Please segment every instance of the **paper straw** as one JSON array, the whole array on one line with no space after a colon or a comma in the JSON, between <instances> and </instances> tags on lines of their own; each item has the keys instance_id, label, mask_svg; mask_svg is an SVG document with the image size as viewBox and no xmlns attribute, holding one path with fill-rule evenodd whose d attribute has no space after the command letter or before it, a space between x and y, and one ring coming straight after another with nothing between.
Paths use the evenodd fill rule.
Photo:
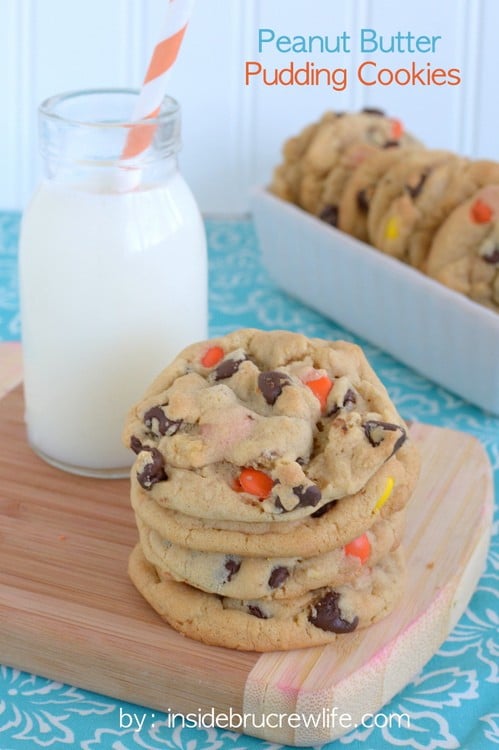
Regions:
<instances>
[{"instance_id":1,"label":"paper straw","mask_svg":"<svg viewBox=\"0 0 499 750\"><path fill-rule=\"evenodd\" d=\"M177 58L181 44L191 16L194 0L169 0L164 26L160 39L154 49L132 116L132 122L156 117L159 113L161 103L165 95L168 77ZM154 135L154 129L149 125L138 125L130 129L122 155L124 159L132 158L144 152L150 144Z\"/></svg>"}]
</instances>

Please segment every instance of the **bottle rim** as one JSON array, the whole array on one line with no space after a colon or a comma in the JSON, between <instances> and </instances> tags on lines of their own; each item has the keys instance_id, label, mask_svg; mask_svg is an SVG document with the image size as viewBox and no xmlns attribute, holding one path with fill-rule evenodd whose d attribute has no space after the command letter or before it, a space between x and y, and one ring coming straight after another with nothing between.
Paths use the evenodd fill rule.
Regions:
<instances>
[{"instance_id":1,"label":"bottle rim","mask_svg":"<svg viewBox=\"0 0 499 750\"><path fill-rule=\"evenodd\" d=\"M142 168L175 156L180 149L180 106L174 98L166 95L157 111L150 117L133 120L134 106L140 93L136 88L92 88L59 93L44 100L39 106L39 151L51 175L62 165L79 164L82 169L84 165L106 167L114 164L121 166ZM139 141L139 149L126 154L126 144L136 136ZM145 148L140 145L140 140L145 141Z\"/></svg>"},{"instance_id":2,"label":"bottle rim","mask_svg":"<svg viewBox=\"0 0 499 750\"><path fill-rule=\"evenodd\" d=\"M85 97L121 95L138 98L140 92L136 88L90 88L80 90L68 91L53 95L43 100L37 109L40 115L53 121L73 126L93 128L114 128L118 127L131 128L136 126L160 124L169 119L178 115L180 108L178 101L167 94L163 99L158 113L152 116L139 119L125 118L120 118L113 120L105 120L85 119L67 116L56 110L67 101L79 99Z\"/></svg>"}]
</instances>

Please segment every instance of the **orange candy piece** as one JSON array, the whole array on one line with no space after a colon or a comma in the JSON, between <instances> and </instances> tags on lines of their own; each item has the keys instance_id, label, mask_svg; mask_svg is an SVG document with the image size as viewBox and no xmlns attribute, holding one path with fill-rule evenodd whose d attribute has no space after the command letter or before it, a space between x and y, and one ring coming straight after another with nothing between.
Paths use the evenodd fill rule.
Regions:
<instances>
[{"instance_id":1,"label":"orange candy piece","mask_svg":"<svg viewBox=\"0 0 499 750\"><path fill-rule=\"evenodd\" d=\"M329 393L333 387L333 383L328 376L325 375L315 379L304 382L310 389L320 402L321 408L324 411L326 407L327 399Z\"/></svg>"},{"instance_id":2,"label":"orange candy piece","mask_svg":"<svg viewBox=\"0 0 499 750\"><path fill-rule=\"evenodd\" d=\"M367 536L365 533L350 542L343 548L346 555L358 557L363 565L367 561L371 553L371 546Z\"/></svg>"},{"instance_id":3,"label":"orange candy piece","mask_svg":"<svg viewBox=\"0 0 499 750\"><path fill-rule=\"evenodd\" d=\"M251 468L243 468L237 480L242 490L263 500L269 496L273 487L274 483L271 477L259 470Z\"/></svg>"},{"instance_id":4,"label":"orange candy piece","mask_svg":"<svg viewBox=\"0 0 499 750\"><path fill-rule=\"evenodd\" d=\"M483 201L478 198L473 204L470 211L471 215L471 218L474 223L481 224L490 222L493 216L493 212L491 207Z\"/></svg>"},{"instance_id":5,"label":"orange candy piece","mask_svg":"<svg viewBox=\"0 0 499 750\"><path fill-rule=\"evenodd\" d=\"M402 123L400 120L393 118L391 124L391 137L396 140L399 140L402 136L404 132L404 128Z\"/></svg>"},{"instance_id":6,"label":"orange candy piece","mask_svg":"<svg viewBox=\"0 0 499 750\"><path fill-rule=\"evenodd\" d=\"M224 354L224 350L219 346L213 346L206 350L206 351L201 358L201 363L205 368L210 368L216 365L223 358Z\"/></svg>"}]
</instances>

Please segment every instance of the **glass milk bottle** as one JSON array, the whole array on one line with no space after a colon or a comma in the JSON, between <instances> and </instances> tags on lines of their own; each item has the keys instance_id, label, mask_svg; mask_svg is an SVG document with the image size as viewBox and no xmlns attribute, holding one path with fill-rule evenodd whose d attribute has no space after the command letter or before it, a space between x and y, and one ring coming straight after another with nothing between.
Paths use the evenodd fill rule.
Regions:
<instances>
[{"instance_id":1,"label":"glass milk bottle","mask_svg":"<svg viewBox=\"0 0 499 750\"><path fill-rule=\"evenodd\" d=\"M166 97L156 118L132 124L129 120L137 93L129 90L95 90L65 94L48 99L39 107L40 143L45 175L24 213L20 244L20 286L26 423L30 446L47 462L74 473L107 477L126 476L131 460L131 453L120 442L126 412L157 374L185 345L207 337L207 263L204 227L196 203L177 166L180 135L180 116L178 102ZM133 158L121 158L126 144L135 135L150 143L147 149Z\"/></svg>"}]
</instances>

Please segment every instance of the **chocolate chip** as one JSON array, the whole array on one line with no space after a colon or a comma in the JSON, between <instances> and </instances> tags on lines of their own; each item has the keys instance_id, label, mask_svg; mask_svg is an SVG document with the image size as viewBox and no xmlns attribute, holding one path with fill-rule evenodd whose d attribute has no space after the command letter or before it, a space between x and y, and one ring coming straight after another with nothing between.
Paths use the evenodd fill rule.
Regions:
<instances>
[{"instance_id":1,"label":"chocolate chip","mask_svg":"<svg viewBox=\"0 0 499 750\"><path fill-rule=\"evenodd\" d=\"M356 201L358 209L363 212L367 213L369 209L369 203L366 189L361 189L363 190L358 191L356 195Z\"/></svg>"},{"instance_id":2,"label":"chocolate chip","mask_svg":"<svg viewBox=\"0 0 499 750\"><path fill-rule=\"evenodd\" d=\"M492 251L481 256L484 261L492 265L499 264L499 246L496 245Z\"/></svg>"},{"instance_id":3,"label":"chocolate chip","mask_svg":"<svg viewBox=\"0 0 499 750\"><path fill-rule=\"evenodd\" d=\"M142 471L137 473L137 479L139 483L144 489L149 490L155 484L168 479L164 466L164 460L163 456L157 448L146 447L142 450L151 452L151 461L146 463L143 468Z\"/></svg>"},{"instance_id":4,"label":"chocolate chip","mask_svg":"<svg viewBox=\"0 0 499 750\"><path fill-rule=\"evenodd\" d=\"M299 507L307 507L309 506L314 507L321 501L321 490L315 485L310 485L306 487L303 484L292 488L293 493L299 498Z\"/></svg>"},{"instance_id":5,"label":"chocolate chip","mask_svg":"<svg viewBox=\"0 0 499 750\"><path fill-rule=\"evenodd\" d=\"M336 505L338 501L336 499L327 503L313 513L311 515L312 518L319 518L323 516L324 515Z\"/></svg>"},{"instance_id":6,"label":"chocolate chip","mask_svg":"<svg viewBox=\"0 0 499 750\"><path fill-rule=\"evenodd\" d=\"M224 567L227 572L226 582L231 582L232 578L239 570L241 566L241 560L239 559L228 557L224 564Z\"/></svg>"},{"instance_id":7,"label":"chocolate chip","mask_svg":"<svg viewBox=\"0 0 499 750\"><path fill-rule=\"evenodd\" d=\"M339 209L337 205L328 204L321 212L319 218L323 221L336 228L338 221Z\"/></svg>"},{"instance_id":8,"label":"chocolate chip","mask_svg":"<svg viewBox=\"0 0 499 750\"><path fill-rule=\"evenodd\" d=\"M343 618L338 602L340 595L337 591L328 592L314 604L308 618L313 625L325 631L341 634L352 632L357 628L359 618L356 616L351 623Z\"/></svg>"},{"instance_id":9,"label":"chocolate chip","mask_svg":"<svg viewBox=\"0 0 499 750\"><path fill-rule=\"evenodd\" d=\"M371 420L364 423L364 432L370 444L374 447L379 446L384 439L384 434L385 430L392 431L399 429L397 425L380 421Z\"/></svg>"},{"instance_id":10,"label":"chocolate chip","mask_svg":"<svg viewBox=\"0 0 499 750\"><path fill-rule=\"evenodd\" d=\"M283 387L291 383L288 376L284 373L276 371L267 371L265 372L261 372L258 377L258 386L267 404L273 405L282 392Z\"/></svg>"},{"instance_id":11,"label":"chocolate chip","mask_svg":"<svg viewBox=\"0 0 499 750\"><path fill-rule=\"evenodd\" d=\"M351 389L349 388L346 392L343 401L343 407L347 408L356 404L357 400L355 392Z\"/></svg>"},{"instance_id":12,"label":"chocolate chip","mask_svg":"<svg viewBox=\"0 0 499 750\"><path fill-rule=\"evenodd\" d=\"M278 588L282 586L289 576L289 569L283 566L279 566L273 569L269 577L268 582L269 587L273 589Z\"/></svg>"},{"instance_id":13,"label":"chocolate chip","mask_svg":"<svg viewBox=\"0 0 499 750\"><path fill-rule=\"evenodd\" d=\"M134 434L131 438L130 443L130 447L132 451L136 454L140 453L143 448L142 449L142 444L140 440Z\"/></svg>"},{"instance_id":14,"label":"chocolate chip","mask_svg":"<svg viewBox=\"0 0 499 750\"><path fill-rule=\"evenodd\" d=\"M182 424L182 420L172 420L168 418L160 406L153 406L144 415L144 424L150 429L154 431L154 419L157 423L157 431L159 435L163 436L167 435L172 436L177 432Z\"/></svg>"},{"instance_id":15,"label":"chocolate chip","mask_svg":"<svg viewBox=\"0 0 499 750\"><path fill-rule=\"evenodd\" d=\"M268 616L264 614L260 608L258 606L254 605L248 605L248 610L249 614L261 619L268 619Z\"/></svg>"},{"instance_id":16,"label":"chocolate chip","mask_svg":"<svg viewBox=\"0 0 499 750\"><path fill-rule=\"evenodd\" d=\"M427 171L422 172L419 178L413 185L409 183L404 186L406 190L414 200L420 193L428 176L430 170L425 170Z\"/></svg>"},{"instance_id":17,"label":"chocolate chip","mask_svg":"<svg viewBox=\"0 0 499 750\"><path fill-rule=\"evenodd\" d=\"M240 359L227 359L222 361L216 368L214 372L214 380L217 381L228 378L235 374L239 369L242 362L246 361L247 357Z\"/></svg>"},{"instance_id":18,"label":"chocolate chip","mask_svg":"<svg viewBox=\"0 0 499 750\"><path fill-rule=\"evenodd\" d=\"M396 140L388 140L383 144L382 148L385 149L400 147L400 142Z\"/></svg>"},{"instance_id":19,"label":"chocolate chip","mask_svg":"<svg viewBox=\"0 0 499 750\"><path fill-rule=\"evenodd\" d=\"M405 430L402 428L400 428L402 432L400 436L397 440L395 444L390 457L396 453L402 446L405 442L407 438L407 434Z\"/></svg>"},{"instance_id":20,"label":"chocolate chip","mask_svg":"<svg viewBox=\"0 0 499 750\"><path fill-rule=\"evenodd\" d=\"M385 116L385 111L381 109L377 108L368 107L364 107L361 111L364 113L379 116Z\"/></svg>"},{"instance_id":21,"label":"chocolate chip","mask_svg":"<svg viewBox=\"0 0 499 750\"><path fill-rule=\"evenodd\" d=\"M374 420L369 420L363 424L365 434L369 442L373 447L377 447L384 439L384 431L401 431L401 435L396 441L391 455L397 452L406 440L407 436L406 432L402 426L390 423Z\"/></svg>"}]
</instances>

